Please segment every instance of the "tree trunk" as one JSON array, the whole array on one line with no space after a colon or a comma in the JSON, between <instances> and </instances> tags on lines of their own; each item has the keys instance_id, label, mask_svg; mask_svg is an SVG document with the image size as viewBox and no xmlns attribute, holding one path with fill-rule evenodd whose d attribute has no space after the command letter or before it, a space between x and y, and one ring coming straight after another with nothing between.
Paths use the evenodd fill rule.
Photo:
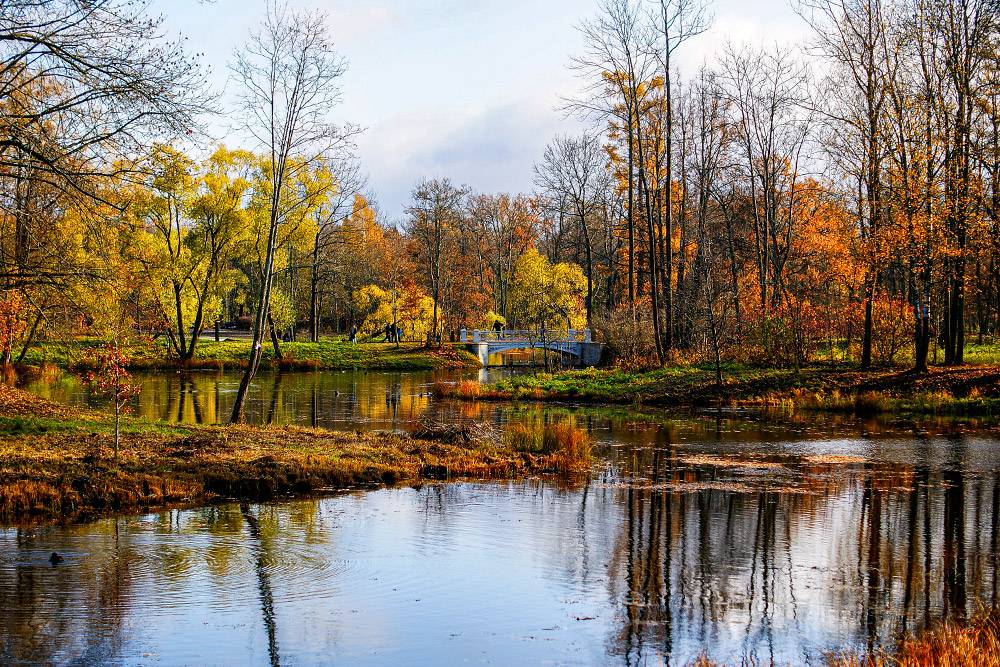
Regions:
<instances>
[{"instance_id":1,"label":"tree trunk","mask_svg":"<svg viewBox=\"0 0 1000 667\"><path fill-rule=\"evenodd\" d=\"M869 370L872 365L872 344L873 310L874 285L868 287L865 302L864 322L861 359L860 366L862 370Z\"/></svg>"},{"instance_id":2,"label":"tree trunk","mask_svg":"<svg viewBox=\"0 0 1000 667\"><path fill-rule=\"evenodd\" d=\"M279 361L283 359L280 347L280 340L277 334L275 325L270 311L267 318L270 337L274 353L274 357L275 361Z\"/></svg>"},{"instance_id":3,"label":"tree trunk","mask_svg":"<svg viewBox=\"0 0 1000 667\"><path fill-rule=\"evenodd\" d=\"M318 294L318 264L320 233L316 232L312 256L310 280L310 342L318 342L319 338Z\"/></svg>"}]
</instances>

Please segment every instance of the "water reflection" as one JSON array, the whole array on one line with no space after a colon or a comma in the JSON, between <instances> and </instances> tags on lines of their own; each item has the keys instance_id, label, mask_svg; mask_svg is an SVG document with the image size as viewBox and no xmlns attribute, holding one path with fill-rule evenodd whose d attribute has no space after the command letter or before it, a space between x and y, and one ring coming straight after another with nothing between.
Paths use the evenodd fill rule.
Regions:
<instances>
[{"instance_id":1,"label":"water reflection","mask_svg":"<svg viewBox=\"0 0 1000 667\"><path fill-rule=\"evenodd\" d=\"M330 372L262 373L251 386L246 412L247 421L254 423L279 424L293 423L339 429L405 429L415 424L431 404L431 391L434 380L464 377L485 378L515 371L496 369L491 371L455 372L370 372L358 371ZM241 376L238 372L206 371L181 373L163 372L139 372L135 377L143 389L133 406L136 414L145 418L194 424L227 423ZM24 385L27 390L58 402L93 408L107 408L107 399L94 393L80 378L67 374L55 381L35 381Z\"/></svg>"},{"instance_id":2,"label":"water reflection","mask_svg":"<svg viewBox=\"0 0 1000 667\"><path fill-rule=\"evenodd\" d=\"M129 662L269 664L321 662L435 664L489 660L503 664L540 663L685 664L702 653L733 663L822 665L831 649L879 647L938 618L964 618L982 604L998 602L1000 475L994 468L1000 446L994 439L971 437L797 439L761 438L745 447L690 433L665 444L656 446L617 447L589 482L572 488L537 480L498 485L432 485L270 505L223 506L101 521L92 525L0 530L0 663ZM66 562L53 568L46 559L52 550L65 555ZM755 431L753 425L732 423L721 430Z\"/></svg>"}]
</instances>

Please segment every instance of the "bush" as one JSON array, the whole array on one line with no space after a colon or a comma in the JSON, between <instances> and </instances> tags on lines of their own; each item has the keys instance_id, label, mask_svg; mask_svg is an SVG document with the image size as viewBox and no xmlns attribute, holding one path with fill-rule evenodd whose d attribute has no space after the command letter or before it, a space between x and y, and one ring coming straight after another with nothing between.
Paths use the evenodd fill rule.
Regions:
<instances>
[{"instance_id":1,"label":"bush","mask_svg":"<svg viewBox=\"0 0 1000 667\"><path fill-rule=\"evenodd\" d=\"M873 302L873 323L872 350L873 360L879 365L892 365L897 355L910 343L912 334L911 327L910 306L903 300L884 297L878 297Z\"/></svg>"},{"instance_id":2,"label":"bush","mask_svg":"<svg viewBox=\"0 0 1000 667\"><path fill-rule=\"evenodd\" d=\"M636 369L650 367L657 364L655 341L653 333L652 313L648 297L636 303L634 320L632 307L621 304L605 317L594 322L594 327L599 337L605 344L607 352L615 365L628 369Z\"/></svg>"}]
</instances>

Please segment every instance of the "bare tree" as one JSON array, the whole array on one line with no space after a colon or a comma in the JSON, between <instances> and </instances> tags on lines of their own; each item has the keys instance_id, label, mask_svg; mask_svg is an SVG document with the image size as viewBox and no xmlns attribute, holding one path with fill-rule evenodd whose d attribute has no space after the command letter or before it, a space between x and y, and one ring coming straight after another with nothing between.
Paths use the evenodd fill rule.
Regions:
<instances>
[{"instance_id":1,"label":"bare tree","mask_svg":"<svg viewBox=\"0 0 1000 667\"><path fill-rule=\"evenodd\" d=\"M572 66L586 78L585 92L581 98L569 101L568 108L587 118L613 123L616 131L623 133L627 187L626 207L628 244L627 254L628 302L634 307L636 296L636 191L637 187L635 149L641 144L642 126L642 110L649 95L648 83L655 71L655 36L646 20L640 3L633 0L603 0L596 18L581 25L580 30L586 42L586 53L574 60Z\"/></svg>"},{"instance_id":2,"label":"bare tree","mask_svg":"<svg viewBox=\"0 0 1000 667\"><path fill-rule=\"evenodd\" d=\"M588 327L591 323L593 311L594 277L594 251L595 239L591 229L596 219L603 212L604 196L611 186L609 173L605 163L605 156L599 136L585 134L578 137L558 136L547 146L541 163L535 166L536 182L550 208L554 207L577 223L583 239L587 285L586 310Z\"/></svg>"},{"instance_id":3,"label":"bare tree","mask_svg":"<svg viewBox=\"0 0 1000 667\"><path fill-rule=\"evenodd\" d=\"M884 205L882 201L884 164L887 148L885 115L889 80L886 45L888 27L886 23L882 0L802 0L798 11L814 29L817 49L834 66L831 80L837 93L826 97L834 103L824 105L824 112L834 125L828 145L835 148L837 160L850 179L859 182L855 206L858 228L867 248L864 288L864 325L862 342L861 367L867 370L872 364L873 305L881 268L878 263Z\"/></svg>"},{"instance_id":4,"label":"bare tree","mask_svg":"<svg viewBox=\"0 0 1000 667\"><path fill-rule=\"evenodd\" d=\"M325 14L317 12L297 12L277 3L269 5L262 25L236 55L232 72L241 89L240 105L247 129L266 154L269 185L268 202L268 237L260 275L249 359L235 399L231 419L234 423L242 420L247 391L261 361L263 336L269 321L271 292L279 225L292 208L303 205L296 197L288 197L285 192L301 170L310 169L345 143L349 133L329 120L329 111L340 99L339 81L346 70L346 62L335 51L329 37Z\"/></svg>"},{"instance_id":5,"label":"bare tree","mask_svg":"<svg viewBox=\"0 0 1000 667\"><path fill-rule=\"evenodd\" d=\"M729 47L722 66L721 82L732 111L733 128L739 148L739 161L753 222L753 243L761 308L766 312L778 306L785 295L785 268L792 242L795 222L793 211L798 190L803 153L810 126L810 119L804 111L806 76L804 68L789 52L778 49L771 51Z\"/></svg>"},{"instance_id":6,"label":"bare tree","mask_svg":"<svg viewBox=\"0 0 1000 667\"><path fill-rule=\"evenodd\" d=\"M144 155L152 140L166 141L196 130L199 115L210 108L203 73L196 60L185 53L181 42L165 40L162 18L146 16L145 5L118 0L5 0L0 10L0 170L5 174L28 174L78 195L98 197L96 178L119 175L137 167L133 158Z\"/></svg>"},{"instance_id":7,"label":"bare tree","mask_svg":"<svg viewBox=\"0 0 1000 667\"><path fill-rule=\"evenodd\" d=\"M663 193L663 211L665 227L665 252L662 260L664 269L663 292L665 315L663 347L668 350L673 347L674 318L673 313L673 254L672 250L673 224L672 182L673 178L673 136L674 114L672 76L674 54L683 43L707 30L711 22L711 17L703 0L659 0L659 26L662 42L657 52L660 57L664 81L664 157L663 182L659 185Z\"/></svg>"}]
</instances>

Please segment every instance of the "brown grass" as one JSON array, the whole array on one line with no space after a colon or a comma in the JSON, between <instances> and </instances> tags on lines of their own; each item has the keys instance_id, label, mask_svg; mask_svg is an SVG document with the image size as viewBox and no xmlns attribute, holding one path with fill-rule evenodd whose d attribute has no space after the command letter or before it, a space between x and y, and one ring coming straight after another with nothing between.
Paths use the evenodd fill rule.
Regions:
<instances>
[{"instance_id":1,"label":"brown grass","mask_svg":"<svg viewBox=\"0 0 1000 667\"><path fill-rule=\"evenodd\" d=\"M994 610L978 614L967 624L946 623L922 632L918 636L905 638L892 652L884 651L871 655L844 654L831 656L829 664L833 667L1000 667L1000 610ZM715 667L715 663L702 656L694 662L695 667Z\"/></svg>"},{"instance_id":2,"label":"brown grass","mask_svg":"<svg viewBox=\"0 0 1000 667\"><path fill-rule=\"evenodd\" d=\"M568 449L533 452L489 445L436 442L392 434L341 433L298 427L265 427L242 425L219 427L171 426L131 419L125 422L119 465L112 465L109 454L113 440L110 415L60 406L6 385L0 385L0 520L17 522L33 517L65 517L112 511L126 511L170 504L204 503L221 498L265 499L296 494L311 494L337 489L456 478L503 479L529 474L564 471L582 454L582 440L574 439Z\"/></svg>"},{"instance_id":3,"label":"brown grass","mask_svg":"<svg viewBox=\"0 0 1000 667\"><path fill-rule=\"evenodd\" d=\"M568 423L548 424L542 426L520 422L515 422L507 425L504 432L504 444L512 451L540 453L548 457L554 471L564 475L573 475L590 469L593 459L593 447L591 439L586 431Z\"/></svg>"},{"instance_id":4,"label":"brown grass","mask_svg":"<svg viewBox=\"0 0 1000 667\"><path fill-rule=\"evenodd\" d=\"M979 614L966 625L951 623L942 625L918 636L905 639L893 653L881 653L871 656L840 656L831 660L832 667L924 667L932 665L942 667L1000 667L1000 610L995 609L991 612Z\"/></svg>"},{"instance_id":5,"label":"brown grass","mask_svg":"<svg viewBox=\"0 0 1000 667\"><path fill-rule=\"evenodd\" d=\"M543 435L543 451L550 452L556 470L563 474L575 474L589 469L592 463L593 451L591 439L587 432L570 424L552 424L545 427Z\"/></svg>"}]
</instances>

